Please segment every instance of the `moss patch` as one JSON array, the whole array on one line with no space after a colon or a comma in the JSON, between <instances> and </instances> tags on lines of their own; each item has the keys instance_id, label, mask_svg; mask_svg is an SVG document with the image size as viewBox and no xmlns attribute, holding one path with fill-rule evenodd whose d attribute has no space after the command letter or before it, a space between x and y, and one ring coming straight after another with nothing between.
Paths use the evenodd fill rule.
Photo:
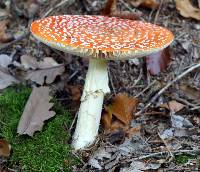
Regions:
<instances>
[{"instance_id":1,"label":"moss patch","mask_svg":"<svg viewBox=\"0 0 200 172\"><path fill-rule=\"evenodd\" d=\"M180 155L176 155L175 158L175 162L178 164L185 164L191 159L195 159L198 157L196 155L182 154Z\"/></svg>"},{"instance_id":2,"label":"moss patch","mask_svg":"<svg viewBox=\"0 0 200 172\"><path fill-rule=\"evenodd\" d=\"M53 110L56 112L56 116L48 121L44 126L42 131L35 133L33 138L26 136L18 136L16 132L18 123L22 113L25 105L31 92L31 89L23 86L18 87L6 89L0 97L0 138L3 138L10 142L12 149L12 153L7 165L16 168L20 167L21 171L31 171L54 172L63 170L64 171L70 171L71 167L79 161L70 154L70 147L66 143L69 137L64 127L64 123L69 127L71 120L70 114L63 109L58 103L55 103Z\"/></svg>"}]
</instances>

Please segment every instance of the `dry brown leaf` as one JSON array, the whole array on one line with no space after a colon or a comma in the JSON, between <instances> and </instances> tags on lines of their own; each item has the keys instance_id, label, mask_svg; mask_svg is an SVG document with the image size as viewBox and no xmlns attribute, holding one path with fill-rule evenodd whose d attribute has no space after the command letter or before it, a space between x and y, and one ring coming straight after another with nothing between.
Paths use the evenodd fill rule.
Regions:
<instances>
[{"instance_id":1,"label":"dry brown leaf","mask_svg":"<svg viewBox=\"0 0 200 172\"><path fill-rule=\"evenodd\" d=\"M139 134L141 130L141 126L140 125L136 127L129 128L126 132L127 137L130 138L134 135Z\"/></svg>"},{"instance_id":2,"label":"dry brown leaf","mask_svg":"<svg viewBox=\"0 0 200 172\"><path fill-rule=\"evenodd\" d=\"M133 112L135 112L138 104L139 103L138 99L129 97L127 95L123 94L118 94L114 97L112 105L112 114L118 119L125 124L129 124L133 118Z\"/></svg>"},{"instance_id":3,"label":"dry brown leaf","mask_svg":"<svg viewBox=\"0 0 200 172\"><path fill-rule=\"evenodd\" d=\"M197 89L188 85L182 84L180 85L180 89L184 94L184 95L188 97L188 98L193 100L199 102L200 98L200 91Z\"/></svg>"},{"instance_id":4,"label":"dry brown leaf","mask_svg":"<svg viewBox=\"0 0 200 172\"><path fill-rule=\"evenodd\" d=\"M44 124L44 121L47 120L55 115L55 112L50 110L53 105L53 103L50 103L51 98L49 95L50 89L47 87L35 87L32 92L25 107L24 111L19 122L18 126L17 131L20 135L25 134L30 135L28 136L33 136L34 132L38 131L42 131L41 130Z\"/></svg>"},{"instance_id":5,"label":"dry brown leaf","mask_svg":"<svg viewBox=\"0 0 200 172\"><path fill-rule=\"evenodd\" d=\"M190 0L176 0L176 7L177 9L183 17L197 19L195 20L200 20L200 9L197 8L193 6Z\"/></svg>"},{"instance_id":6,"label":"dry brown leaf","mask_svg":"<svg viewBox=\"0 0 200 172\"><path fill-rule=\"evenodd\" d=\"M113 127L111 127L112 123L112 117L113 119L112 112L110 106L105 106L105 112L102 116L102 119L101 119L105 129L108 130L109 130Z\"/></svg>"},{"instance_id":7,"label":"dry brown leaf","mask_svg":"<svg viewBox=\"0 0 200 172\"><path fill-rule=\"evenodd\" d=\"M0 139L0 158L1 156L5 157L9 157L10 155L11 146L6 140L2 139Z\"/></svg>"},{"instance_id":8,"label":"dry brown leaf","mask_svg":"<svg viewBox=\"0 0 200 172\"><path fill-rule=\"evenodd\" d=\"M19 58L21 59L21 63L24 67L26 69L34 69L32 70L41 69L50 68L54 66L58 66L59 65L54 59L50 57L46 57L42 60L41 61L37 61L36 58L33 57L29 55L23 55Z\"/></svg>"},{"instance_id":9,"label":"dry brown leaf","mask_svg":"<svg viewBox=\"0 0 200 172\"><path fill-rule=\"evenodd\" d=\"M160 73L162 71L166 69L168 65L171 61L171 58L170 47L168 47L156 53L151 54L147 56L146 56L145 60L146 59L147 68L151 75L156 75Z\"/></svg>"},{"instance_id":10,"label":"dry brown leaf","mask_svg":"<svg viewBox=\"0 0 200 172\"><path fill-rule=\"evenodd\" d=\"M184 105L174 100L173 100L171 101L170 101L166 103L160 105L160 107L165 108L171 111L176 112L180 111L181 110L185 107Z\"/></svg>"},{"instance_id":11,"label":"dry brown leaf","mask_svg":"<svg viewBox=\"0 0 200 172\"><path fill-rule=\"evenodd\" d=\"M7 28L8 20L2 20L4 21L0 21L0 43L6 43L11 41L15 38L10 34L6 33Z\"/></svg>"},{"instance_id":12,"label":"dry brown leaf","mask_svg":"<svg viewBox=\"0 0 200 172\"><path fill-rule=\"evenodd\" d=\"M37 61L36 59L29 55L25 55L21 56L21 62L24 67L27 71L26 75L21 77L27 80L29 79L37 83L38 84L43 85L44 83L49 84L53 82L57 76L62 74L65 70L65 68L63 64L58 64L53 58L49 57L44 58L42 61ZM32 70L28 70L29 69L34 69Z\"/></svg>"},{"instance_id":13,"label":"dry brown leaf","mask_svg":"<svg viewBox=\"0 0 200 172\"><path fill-rule=\"evenodd\" d=\"M6 88L11 85L15 83L19 83L19 81L11 75L3 70L2 69L0 66L0 89L2 89Z\"/></svg>"},{"instance_id":14,"label":"dry brown leaf","mask_svg":"<svg viewBox=\"0 0 200 172\"><path fill-rule=\"evenodd\" d=\"M18 83L19 81L13 76L9 73L7 66L12 63L12 58L9 56L5 54L1 54L0 57L0 89L3 89L13 84L14 83Z\"/></svg>"},{"instance_id":15,"label":"dry brown leaf","mask_svg":"<svg viewBox=\"0 0 200 172\"><path fill-rule=\"evenodd\" d=\"M159 3L155 0L129 0L131 4L135 7L144 6L142 7L153 9L157 9L159 7Z\"/></svg>"},{"instance_id":16,"label":"dry brown leaf","mask_svg":"<svg viewBox=\"0 0 200 172\"><path fill-rule=\"evenodd\" d=\"M127 95L123 94L119 94L114 97L112 105L106 106L105 107L105 111L102 116L102 122L106 132L112 132L116 131L120 129L122 130L129 136L131 133L132 128L130 128L130 123L133 118L133 114L136 110L138 103L138 99L128 97ZM116 118L112 117L115 116Z\"/></svg>"},{"instance_id":17,"label":"dry brown leaf","mask_svg":"<svg viewBox=\"0 0 200 172\"><path fill-rule=\"evenodd\" d=\"M57 76L62 74L65 70L64 65L59 65L54 67L38 70L36 70L28 71L24 79L28 80L29 79L35 82L40 85L43 85L44 83L48 84L53 83L55 79Z\"/></svg>"},{"instance_id":18,"label":"dry brown leaf","mask_svg":"<svg viewBox=\"0 0 200 172\"><path fill-rule=\"evenodd\" d=\"M102 9L101 14L104 15L109 15L114 12L117 11L117 4L116 0L107 0L107 2L104 9Z\"/></svg>"},{"instance_id":19,"label":"dry brown leaf","mask_svg":"<svg viewBox=\"0 0 200 172\"><path fill-rule=\"evenodd\" d=\"M81 95L81 87L77 85L68 85L67 84L66 89L70 94L72 96L72 100L75 101L80 101Z\"/></svg>"}]
</instances>

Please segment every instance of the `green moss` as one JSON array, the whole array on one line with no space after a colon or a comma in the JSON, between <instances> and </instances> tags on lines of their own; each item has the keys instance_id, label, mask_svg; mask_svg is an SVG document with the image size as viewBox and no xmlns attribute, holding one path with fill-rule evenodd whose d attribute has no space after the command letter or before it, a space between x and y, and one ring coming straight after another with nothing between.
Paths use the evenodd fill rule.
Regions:
<instances>
[{"instance_id":1,"label":"green moss","mask_svg":"<svg viewBox=\"0 0 200 172\"><path fill-rule=\"evenodd\" d=\"M182 154L180 155L176 155L175 158L175 162L178 164L185 164L191 159L195 159L198 157L196 155Z\"/></svg>"},{"instance_id":2,"label":"green moss","mask_svg":"<svg viewBox=\"0 0 200 172\"><path fill-rule=\"evenodd\" d=\"M70 171L71 167L79 161L70 154L71 150L69 146L66 142L69 137L65 129L64 124L69 126L71 121L71 117L69 113L64 110L56 101L53 109L56 113L55 117L49 120L45 124L42 131L34 134L34 137L22 136L18 136L16 132L18 123L21 115L23 111L25 105L31 92L31 89L24 86L19 87L6 89L0 97L0 137L5 139L10 142L12 148L12 152L11 156L8 161L8 165L14 167L14 168L19 167L25 172L31 171L54 172L59 171L62 169L65 171Z\"/></svg>"}]
</instances>

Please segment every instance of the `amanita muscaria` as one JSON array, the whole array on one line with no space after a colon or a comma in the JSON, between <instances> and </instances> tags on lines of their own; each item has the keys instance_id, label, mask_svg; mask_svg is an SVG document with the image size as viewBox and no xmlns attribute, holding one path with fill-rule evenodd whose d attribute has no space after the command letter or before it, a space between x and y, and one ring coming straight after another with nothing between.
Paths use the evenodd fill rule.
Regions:
<instances>
[{"instance_id":1,"label":"amanita muscaria","mask_svg":"<svg viewBox=\"0 0 200 172\"><path fill-rule=\"evenodd\" d=\"M159 51L170 45L173 40L173 34L165 28L145 22L122 19L114 17L81 15L63 15L61 16L53 16L38 20L32 23L31 27L31 31L35 38L53 48L82 57L89 58L89 66L85 81L85 85L81 99L81 105L78 114L78 118L72 144L75 149L82 149L92 144L97 136L99 127L103 103L104 95L110 92L108 84L107 60L124 60L132 58L140 57L154 53Z\"/></svg>"}]
</instances>

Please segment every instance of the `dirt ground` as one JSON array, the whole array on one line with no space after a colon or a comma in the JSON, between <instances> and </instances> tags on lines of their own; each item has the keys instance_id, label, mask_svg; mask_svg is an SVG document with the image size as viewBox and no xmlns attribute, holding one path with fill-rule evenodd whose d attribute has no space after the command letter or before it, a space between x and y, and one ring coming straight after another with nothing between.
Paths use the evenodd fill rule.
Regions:
<instances>
[{"instance_id":1,"label":"dirt ground","mask_svg":"<svg viewBox=\"0 0 200 172\"><path fill-rule=\"evenodd\" d=\"M200 67L184 76L176 82L172 83L174 79L192 66L200 62L200 23L198 20L182 17L176 7L174 0L163 0L159 10L153 10L143 7L134 8L128 0L119 0L117 3L118 10L133 12L140 15L142 20L157 24L169 28L174 34L175 38L170 47L171 57L171 62L165 70L156 75L151 75L146 68L146 61L142 59L131 61L109 61L109 71L111 94L107 95L105 100L105 104L109 104L112 100L113 96L119 93L126 93L130 96L137 97L140 101L137 112L144 108L161 89L165 87L167 83L171 83L170 87L162 92L154 102L141 114L135 117L131 124L133 127L140 126L140 131L130 138L126 137L123 132L119 131L109 134L104 134L102 126L98 140L95 146L85 151L76 154L82 156L82 163L79 167L74 167L74 171L118 171L122 172L137 171L199 171L200 155L200 83ZM39 60L45 57L53 57L56 61L65 63L66 72L51 85L55 93L57 99L74 114L77 111L79 103L75 102L71 88L74 86L82 90L88 65L87 60L57 51L37 42L31 35L27 34L23 38L15 42L5 48L0 47L0 54L13 54L13 59L18 60L21 55L26 54L30 54ZM8 32L18 37L28 31L31 22L35 19L50 15L71 14L90 14L88 15L100 14L101 10L105 5L105 0L69 0L57 8L56 6L60 1L37 0L41 3L35 8L30 6L26 1L17 0L11 7L7 32ZM161 109L159 105L173 100L182 104L184 108L173 114L168 110ZM193 1L195 5L198 6L197 1ZM176 125L181 125L177 130ZM49 14L45 13L49 10L51 10ZM10 69L16 73L17 71Z\"/></svg>"}]
</instances>

